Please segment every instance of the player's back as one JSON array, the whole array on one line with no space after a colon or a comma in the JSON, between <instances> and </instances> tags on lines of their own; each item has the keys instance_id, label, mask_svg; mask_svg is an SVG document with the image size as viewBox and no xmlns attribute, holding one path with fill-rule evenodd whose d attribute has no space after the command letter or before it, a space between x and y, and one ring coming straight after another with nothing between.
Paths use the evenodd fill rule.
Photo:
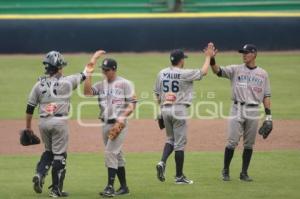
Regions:
<instances>
[{"instance_id":1,"label":"player's back","mask_svg":"<svg viewBox=\"0 0 300 199\"><path fill-rule=\"evenodd\" d=\"M159 75L158 75L156 84L155 91L160 97L161 104L183 104L190 105L192 101L193 95L193 80L201 80L201 73L199 69L184 69L176 67L171 66L160 71Z\"/></svg>"},{"instance_id":2,"label":"player's back","mask_svg":"<svg viewBox=\"0 0 300 199\"><path fill-rule=\"evenodd\" d=\"M72 90L76 88L77 85L80 81L81 76L79 75L74 75L63 77L65 76L48 76L40 77L38 81L33 88L30 94L29 99L29 104L33 105L35 106L39 104L39 112L40 116L57 115L68 115L70 107L70 99L72 94Z\"/></svg>"}]
</instances>

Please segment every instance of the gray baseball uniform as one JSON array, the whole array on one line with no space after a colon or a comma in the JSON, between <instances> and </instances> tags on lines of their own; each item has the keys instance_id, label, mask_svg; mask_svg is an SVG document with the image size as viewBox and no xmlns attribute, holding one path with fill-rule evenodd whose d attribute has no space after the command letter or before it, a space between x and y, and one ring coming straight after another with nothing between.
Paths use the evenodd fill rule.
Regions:
<instances>
[{"instance_id":1,"label":"gray baseball uniform","mask_svg":"<svg viewBox=\"0 0 300 199\"><path fill-rule=\"evenodd\" d=\"M66 152L68 144L68 132L67 117L69 112L70 106L70 100L72 92L82 80L84 78L83 74L78 74L74 75L66 76L66 77L58 75L51 77L47 76L39 78L38 82L34 85L28 99L28 104L35 107L35 106L39 105L39 117L40 115L39 125L40 133L45 146L46 151L51 151L55 154L61 154Z\"/></svg>"},{"instance_id":2,"label":"gray baseball uniform","mask_svg":"<svg viewBox=\"0 0 300 199\"><path fill-rule=\"evenodd\" d=\"M125 166L125 160L122 151L122 147L125 137L127 133L127 120L125 123L125 128L121 132L116 139L112 140L108 139L108 134L115 121L125 110L129 103L136 103L136 99L133 86L129 81L121 77L117 77L113 82L108 82L106 79L100 82L98 82L92 86L93 95L97 95L99 104L100 112L100 118L104 123L102 130L103 139L105 146L105 163L106 167L117 169Z\"/></svg>"},{"instance_id":3,"label":"gray baseball uniform","mask_svg":"<svg viewBox=\"0 0 300 199\"><path fill-rule=\"evenodd\" d=\"M200 80L202 77L200 69L184 69L176 67L171 66L164 69L159 72L156 81L154 91L158 98L160 103L162 115L165 123L167 138L166 142L174 146L174 151L179 151L184 150L187 140L186 136L187 132L187 126L186 122L187 112L187 108L191 105L193 96L193 80Z\"/></svg>"},{"instance_id":4,"label":"gray baseball uniform","mask_svg":"<svg viewBox=\"0 0 300 199\"><path fill-rule=\"evenodd\" d=\"M239 65L232 65L225 67L220 67L221 71L219 72L218 76L230 79L231 81L232 93L232 97L233 103L230 114L228 134L228 140L227 147L233 149L237 146L241 136L243 136L244 140L244 148L248 149L252 149L254 144L258 125L259 117L259 106L265 97L270 97L271 93L269 80L267 72L263 69L259 67L253 68L249 68L244 64Z\"/></svg>"}]
</instances>

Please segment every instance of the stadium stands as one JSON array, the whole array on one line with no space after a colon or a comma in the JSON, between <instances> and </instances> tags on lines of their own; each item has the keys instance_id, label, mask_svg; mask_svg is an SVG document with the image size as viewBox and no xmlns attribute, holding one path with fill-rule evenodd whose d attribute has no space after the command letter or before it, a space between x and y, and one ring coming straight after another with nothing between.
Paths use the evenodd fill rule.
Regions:
<instances>
[{"instance_id":1,"label":"stadium stands","mask_svg":"<svg viewBox=\"0 0 300 199\"><path fill-rule=\"evenodd\" d=\"M216 42L219 49L224 50L235 50L245 43L253 43L258 44L260 50L299 50L300 42L298 35L300 35L300 0L0 0L0 53L43 53L51 49L57 49L63 52L91 52L100 47L110 52L132 52L165 51L175 48L184 48L194 52L199 50L210 41Z\"/></svg>"}]
</instances>

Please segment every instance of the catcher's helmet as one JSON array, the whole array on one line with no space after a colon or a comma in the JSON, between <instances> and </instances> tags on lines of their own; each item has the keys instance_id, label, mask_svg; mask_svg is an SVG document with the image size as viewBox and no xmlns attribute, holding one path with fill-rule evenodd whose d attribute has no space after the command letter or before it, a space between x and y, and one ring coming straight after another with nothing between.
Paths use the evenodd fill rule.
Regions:
<instances>
[{"instance_id":1,"label":"catcher's helmet","mask_svg":"<svg viewBox=\"0 0 300 199\"><path fill-rule=\"evenodd\" d=\"M45 74L49 74L51 76L57 73L59 69L61 69L68 64L65 62L63 56L57 51L51 51L47 53L43 61L43 63L45 67Z\"/></svg>"},{"instance_id":2,"label":"catcher's helmet","mask_svg":"<svg viewBox=\"0 0 300 199\"><path fill-rule=\"evenodd\" d=\"M67 63L66 61L65 63L63 56L57 51L51 51L47 53L43 61L43 64L47 67L55 67L59 69L60 69L68 64Z\"/></svg>"}]
</instances>

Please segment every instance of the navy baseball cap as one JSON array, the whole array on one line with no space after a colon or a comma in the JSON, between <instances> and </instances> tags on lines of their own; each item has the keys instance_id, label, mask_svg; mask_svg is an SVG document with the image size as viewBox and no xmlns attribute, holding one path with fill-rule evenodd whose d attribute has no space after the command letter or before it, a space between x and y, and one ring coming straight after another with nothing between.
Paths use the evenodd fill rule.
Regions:
<instances>
[{"instance_id":1,"label":"navy baseball cap","mask_svg":"<svg viewBox=\"0 0 300 199\"><path fill-rule=\"evenodd\" d=\"M117 68L117 63L114 59L110 58L105 58L102 63L101 68L104 69L109 69L116 70Z\"/></svg>"},{"instance_id":2,"label":"navy baseball cap","mask_svg":"<svg viewBox=\"0 0 300 199\"><path fill-rule=\"evenodd\" d=\"M251 44L247 44L243 46L244 47L237 52L241 53L256 53L257 51L257 47L255 45Z\"/></svg>"},{"instance_id":3,"label":"navy baseball cap","mask_svg":"<svg viewBox=\"0 0 300 199\"><path fill-rule=\"evenodd\" d=\"M184 51L180 49L174 49L176 50L172 50L170 54L170 60L172 63L176 63L182 59L187 58L188 58L188 56L184 54Z\"/></svg>"}]
</instances>

